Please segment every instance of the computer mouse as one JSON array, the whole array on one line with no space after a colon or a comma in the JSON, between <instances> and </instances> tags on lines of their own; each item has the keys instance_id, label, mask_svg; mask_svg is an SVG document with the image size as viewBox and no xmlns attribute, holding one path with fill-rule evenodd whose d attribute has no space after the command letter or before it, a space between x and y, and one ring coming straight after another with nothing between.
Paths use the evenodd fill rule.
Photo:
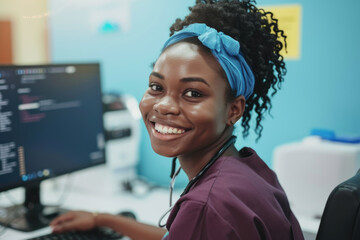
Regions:
<instances>
[{"instance_id":1,"label":"computer mouse","mask_svg":"<svg viewBox=\"0 0 360 240\"><path fill-rule=\"evenodd\" d=\"M126 211L121 211L116 215L119 215L131 218L135 220L136 220L136 216L134 212L128 210Z\"/></svg>"},{"instance_id":2,"label":"computer mouse","mask_svg":"<svg viewBox=\"0 0 360 240\"><path fill-rule=\"evenodd\" d=\"M122 239L123 237L123 235L117 232L110 228L104 227L98 227L94 229L93 229L91 234L93 235L91 236L95 236L95 234L97 234L96 236L99 236L95 239L104 239L115 240ZM128 210L125 211L121 211L116 215L128 217L133 219L136 220L136 216L132 211Z\"/></svg>"}]
</instances>

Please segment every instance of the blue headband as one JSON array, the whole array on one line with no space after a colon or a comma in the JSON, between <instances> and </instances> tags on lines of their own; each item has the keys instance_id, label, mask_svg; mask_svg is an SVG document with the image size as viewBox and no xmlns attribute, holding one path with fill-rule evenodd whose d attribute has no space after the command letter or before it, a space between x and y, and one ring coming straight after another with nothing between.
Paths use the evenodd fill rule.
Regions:
<instances>
[{"instance_id":1,"label":"blue headband","mask_svg":"<svg viewBox=\"0 0 360 240\"><path fill-rule=\"evenodd\" d=\"M200 23L196 23L185 27L181 30L177 32L168 39L163 46L163 50L167 47L184 39L192 37L197 37L203 45L209 48L226 73L231 89L235 91L237 96L243 95L247 99L252 94L254 87L255 79L250 67L245 60L240 50L240 43L231 37L225 34L207 26L206 24Z\"/></svg>"}]
</instances>

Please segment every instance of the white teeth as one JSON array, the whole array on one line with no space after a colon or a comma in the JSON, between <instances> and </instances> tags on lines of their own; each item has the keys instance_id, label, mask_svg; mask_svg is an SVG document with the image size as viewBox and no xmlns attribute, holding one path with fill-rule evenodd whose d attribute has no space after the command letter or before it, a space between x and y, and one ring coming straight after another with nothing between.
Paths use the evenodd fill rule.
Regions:
<instances>
[{"instance_id":1,"label":"white teeth","mask_svg":"<svg viewBox=\"0 0 360 240\"><path fill-rule=\"evenodd\" d=\"M181 134L185 132L185 130L183 129L176 128L168 126L160 125L162 124L155 123L155 130L160 133L165 134Z\"/></svg>"}]
</instances>

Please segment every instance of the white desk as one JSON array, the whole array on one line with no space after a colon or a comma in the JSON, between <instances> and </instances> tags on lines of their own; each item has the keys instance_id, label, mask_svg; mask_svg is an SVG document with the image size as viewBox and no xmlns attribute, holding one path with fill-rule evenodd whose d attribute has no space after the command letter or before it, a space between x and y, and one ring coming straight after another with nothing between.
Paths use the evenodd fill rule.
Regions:
<instances>
[{"instance_id":1,"label":"white desk","mask_svg":"<svg viewBox=\"0 0 360 240\"><path fill-rule=\"evenodd\" d=\"M77 172L69 176L60 177L54 180L47 180L41 185L42 201L45 204L55 204L57 203L64 188L67 187L66 194L67 194L61 207L72 210L84 210L91 211L106 212L115 214L121 211L128 210L133 211L136 215L138 220L145 223L156 225L161 215L168 209L169 199L169 190L164 188L152 190L149 194L139 197L126 192L122 192L111 171L104 165ZM8 229L4 234L0 236L0 240L21 240L46 234L51 232L50 226L33 232L26 233ZM305 217L299 215L295 213L303 230L311 235L314 235L317 231L319 224L319 220L312 219ZM10 194L18 203L22 202L23 194L23 189L15 189L8 193L0 194L0 205L2 206L11 204L4 194ZM175 202L181 193L179 190L174 192L173 202ZM306 240L314 240L313 236L309 236Z\"/></svg>"},{"instance_id":2,"label":"white desk","mask_svg":"<svg viewBox=\"0 0 360 240\"><path fill-rule=\"evenodd\" d=\"M67 187L66 196L62 205L63 208L73 210L82 210L104 212L116 214L121 211L128 210L133 211L139 221L150 224L156 225L161 215L168 209L169 199L169 190L164 188L155 189L143 196L136 196L121 190L111 171L104 165L87 169L73 174L69 176L60 177L55 180L48 180L42 183L41 188L41 198L43 204L57 204L65 186ZM0 236L0 240L21 240L49 233L52 231L49 227L28 233L7 229L5 233ZM8 194L19 203L23 201L23 189L17 189L4 193L0 194L0 206L10 205L11 203L4 194ZM180 192L174 192L174 202L177 199ZM0 225L0 232L2 227Z\"/></svg>"}]
</instances>

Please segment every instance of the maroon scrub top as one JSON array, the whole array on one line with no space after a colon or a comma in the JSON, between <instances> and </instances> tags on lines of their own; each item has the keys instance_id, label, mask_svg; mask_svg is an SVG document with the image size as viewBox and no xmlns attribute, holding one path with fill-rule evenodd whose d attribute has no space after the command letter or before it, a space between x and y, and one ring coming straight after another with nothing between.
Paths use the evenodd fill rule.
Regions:
<instances>
[{"instance_id":1,"label":"maroon scrub top","mask_svg":"<svg viewBox=\"0 0 360 240\"><path fill-rule=\"evenodd\" d=\"M242 148L240 152L241 157L221 157L210 168L194 185L191 190L177 201L171 212L166 225L169 233L162 239L171 240L203 239L212 240L236 239L251 240L263 239L286 240L303 240L304 238L298 222L291 210L286 195L278 181L276 175L260 158L252 148Z\"/></svg>"}]
</instances>

